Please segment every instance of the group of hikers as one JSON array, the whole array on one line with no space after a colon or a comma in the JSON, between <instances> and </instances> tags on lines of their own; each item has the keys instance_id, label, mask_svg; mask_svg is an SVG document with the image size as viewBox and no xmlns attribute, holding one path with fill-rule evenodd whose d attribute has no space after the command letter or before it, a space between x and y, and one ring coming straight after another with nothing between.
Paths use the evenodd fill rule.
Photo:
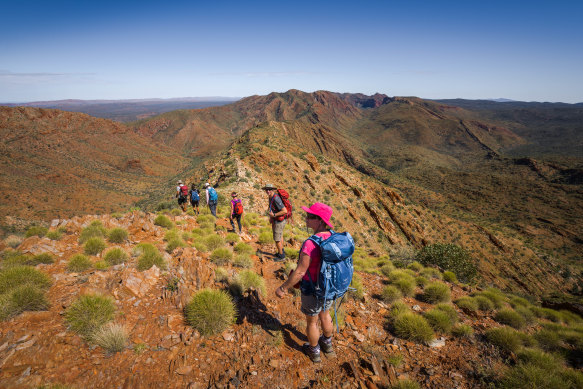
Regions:
<instances>
[{"instance_id":1,"label":"group of hikers","mask_svg":"<svg viewBox=\"0 0 583 389\"><path fill-rule=\"evenodd\" d=\"M334 328L329 311L333 305L335 310L349 288L353 275L352 255L355 249L353 240L349 233L334 233L331 219L333 211L331 207L317 201L309 207L301 207L305 214L305 224L314 234L303 242L298 256L297 267L275 291L275 295L281 299L285 298L291 288L301 289L301 311L305 316L307 341L302 347L302 351L314 362L321 362L321 352L328 357L335 357L332 339ZM287 258L284 250L283 232L287 221L292 219L292 207L287 191L268 184L261 188L268 197L268 213L276 248L273 260L278 263ZM200 194L193 183L190 188L179 181L176 196L181 207L185 212L189 199L195 214L199 214ZM233 231L236 231L234 221L237 220L239 235L242 231L241 220L243 213L243 205L236 192L232 192L230 220ZM216 190L207 182L204 186L206 194L206 201L212 215L216 217L218 198ZM322 336L318 327L318 318L322 328Z\"/></svg>"}]
</instances>

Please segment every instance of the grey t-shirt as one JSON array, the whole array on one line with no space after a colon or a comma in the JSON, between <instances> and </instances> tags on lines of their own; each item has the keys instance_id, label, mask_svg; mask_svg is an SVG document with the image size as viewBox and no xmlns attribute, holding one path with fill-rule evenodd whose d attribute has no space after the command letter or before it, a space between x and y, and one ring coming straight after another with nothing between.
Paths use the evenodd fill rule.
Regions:
<instances>
[{"instance_id":1,"label":"grey t-shirt","mask_svg":"<svg viewBox=\"0 0 583 389\"><path fill-rule=\"evenodd\" d=\"M278 194L276 194L270 199L269 206L269 211L272 211L274 214L282 210L285 206L282 200Z\"/></svg>"}]
</instances>

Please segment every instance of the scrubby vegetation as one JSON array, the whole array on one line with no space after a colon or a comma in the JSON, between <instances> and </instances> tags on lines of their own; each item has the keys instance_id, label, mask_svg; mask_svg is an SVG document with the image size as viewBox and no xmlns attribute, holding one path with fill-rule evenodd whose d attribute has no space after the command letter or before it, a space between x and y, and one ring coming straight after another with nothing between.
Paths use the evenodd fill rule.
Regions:
<instances>
[{"instance_id":1,"label":"scrubby vegetation","mask_svg":"<svg viewBox=\"0 0 583 389\"><path fill-rule=\"evenodd\" d=\"M251 270L243 270L234 277L230 284L230 288L232 292L236 295L242 295L249 290L254 289L262 295L266 295L266 290L265 281L260 275Z\"/></svg>"},{"instance_id":2,"label":"scrubby vegetation","mask_svg":"<svg viewBox=\"0 0 583 389\"><path fill-rule=\"evenodd\" d=\"M137 266L138 270L142 271L150 269L154 265L163 270L167 268L167 264L159 251L156 247L151 244L147 243L140 243L134 250L134 254L139 256Z\"/></svg>"},{"instance_id":3,"label":"scrubby vegetation","mask_svg":"<svg viewBox=\"0 0 583 389\"><path fill-rule=\"evenodd\" d=\"M46 274L28 266L16 266L5 269L0 272L0 320L6 320L25 311L45 310L49 307L49 303L46 297L45 292L51 284L50 278Z\"/></svg>"},{"instance_id":4,"label":"scrubby vegetation","mask_svg":"<svg viewBox=\"0 0 583 389\"><path fill-rule=\"evenodd\" d=\"M82 254L76 254L70 258L67 264L67 270L71 272L81 272L91 268L92 264L91 260L86 256Z\"/></svg>"},{"instance_id":5,"label":"scrubby vegetation","mask_svg":"<svg viewBox=\"0 0 583 389\"><path fill-rule=\"evenodd\" d=\"M187 322L193 327L199 331L201 335L207 336L219 333L235 322L236 316L236 312L234 304L229 295L223 291L206 289L196 293L186 307L185 312Z\"/></svg>"},{"instance_id":6,"label":"scrubby vegetation","mask_svg":"<svg viewBox=\"0 0 583 389\"><path fill-rule=\"evenodd\" d=\"M122 228L114 228L109 231L108 236L108 241L112 243L116 243L120 244L125 242L128 238L129 235L127 230L126 230Z\"/></svg>"},{"instance_id":7,"label":"scrubby vegetation","mask_svg":"<svg viewBox=\"0 0 583 389\"><path fill-rule=\"evenodd\" d=\"M106 244L102 238L94 237L93 238L89 238L84 245L84 252L89 255L96 255L98 254L106 248Z\"/></svg>"},{"instance_id":8,"label":"scrubby vegetation","mask_svg":"<svg viewBox=\"0 0 583 389\"><path fill-rule=\"evenodd\" d=\"M117 265L126 262L126 261L128 257L126 253L122 248L116 247L111 249L106 252L103 258L105 262L110 265Z\"/></svg>"},{"instance_id":9,"label":"scrubby vegetation","mask_svg":"<svg viewBox=\"0 0 583 389\"><path fill-rule=\"evenodd\" d=\"M464 282L471 282L477 275L477 268L469 253L461 247L454 244L446 244L438 243L423 247L417 255L417 260L424 265L436 265L445 270L451 271Z\"/></svg>"},{"instance_id":10,"label":"scrubby vegetation","mask_svg":"<svg viewBox=\"0 0 583 389\"><path fill-rule=\"evenodd\" d=\"M115 306L113 300L108 297L97 295L85 295L78 298L66 311L65 316L68 325L71 330L78 333L85 338L89 339L105 324L109 322L113 319L115 311Z\"/></svg>"}]
</instances>

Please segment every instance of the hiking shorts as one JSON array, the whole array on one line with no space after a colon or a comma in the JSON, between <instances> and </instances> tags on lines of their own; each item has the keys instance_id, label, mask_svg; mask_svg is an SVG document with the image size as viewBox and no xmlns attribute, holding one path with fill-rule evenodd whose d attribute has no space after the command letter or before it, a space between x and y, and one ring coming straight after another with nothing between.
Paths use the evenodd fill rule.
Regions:
<instances>
[{"instance_id":1,"label":"hiking shorts","mask_svg":"<svg viewBox=\"0 0 583 389\"><path fill-rule=\"evenodd\" d=\"M180 204L180 205L185 203L187 202L187 198L185 197L178 197L178 204Z\"/></svg>"},{"instance_id":2,"label":"hiking shorts","mask_svg":"<svg viewBox=\"0 0 583 389\"><path fill-rule=\"evenodd\" d=\"M286 222L286 219L285 219L281 221L274 220L273 225L272 223L273 237L274 241L278 242L283 240L283 233Z\"/></svg>"},{"instance_id":3,"label":"hiking shorts","mask_svg":"<svg viewBox=\"0 0 583 389\"><path fill-rule=\"evenodd\" d=\"M198 207L199 205L199 201L195 201L191 200L190 202L193 207Z\"/></svg>"},{"instance_id":4,"label":"hiking shorts","mask_svg":"<svg viewBox=\"0 0 583 389\"><path fill-rule=\"evenodd\" d=\"M318 300L315 296L307 294L301 293L301 310L305 315L310 316L317 316L320 312L324 312L328 311L331 307L334 300Z\"/></svg>"}]
</instances>

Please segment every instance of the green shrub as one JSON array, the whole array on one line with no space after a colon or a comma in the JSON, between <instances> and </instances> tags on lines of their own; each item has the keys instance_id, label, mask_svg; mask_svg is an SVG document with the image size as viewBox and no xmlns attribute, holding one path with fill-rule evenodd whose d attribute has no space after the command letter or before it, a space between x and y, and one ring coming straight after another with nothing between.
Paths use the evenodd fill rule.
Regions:
<instances>
[{"instance_id":1,"label":"green shrub","mask_svg":"<svg viewBox=\"0 0 583 389\"><path fill-rule=\"evenodd\" d=\"M18 251L13 251L11 252L4 253L4 259L1 263L2 267L5 268L17 266L35 266L39 264L49 264L54 263L53 257L48 253L42 253L35 256L25 255Z\"/></svg>"},{"instance_id":2,"label":"green shrub","mask_svg":"<svg viewBox=\"0 0 583 389\"><path fill-rule=\"evenodd\" d=\"M79 243L83 244L87 241L92 238L102 238L106 236L107 230L102 226L100 222L97 223L93 222L92 224L82 230L79 239Z\"/></svg>"},{"instance_id":3,"label":"green shrub","mask_svg":"<svg viewBox=\"0 0 583 389\"><path fill-rule=\"evenodd\" d=\"M170 210L170 214L174 216L178 216L182 214L183 211L180 209L178 208L174 208Z\"/></svg>"},{"instance_id":4,"label":"green shrub","mask_svg":"<svg viewBox=\"0 0 583 389\"><path fill-rule=\"evenodd\" d=\"M398 367L400 366L403 360L403 356L400 354L396 354L394 355L390 355L386 360L391 366Z\"/></svg>"},{"instance_id":5,"label":"green shrub","mask_svg":"<svg viewBox=\"0 0 583 389\"><path fill-rule=\"evenodd\" d=\"M434 330L441 332L446 334L450 332L454 323L453 323L451 319L446 312L438 309L432 309L424 314L424 316L427 321Z\"/></svg>"},{"instance_id":6,"label":"green shrub","mask_svg":"<svg viewBox=\"0 0 583 389\"><path fill-rule=\"evenodd\" d=\"M262 232L259 234L258 241L261 244L267 244L272 243L274 242L272 232Z\"/></svg>"},{"instance_id":7,"label":"green shrub","mask_svg":"<svg viewBox=\"0 0 583 389\"><path fill-rule=\"evenodd\" d=\"M290 273L297 268L297 263L293 261L285 261L284 264L284 268L283 268L285 275L289 277Z\"/></svg>"},{"instance_id":8,"label":"green shrub","mask_svg":"<svg viewBox=\"0 0 583 389\"><path fill-rule=\"evenodd\" d=\"M429 280L426 278L422 276L419 276L415 278L415 282L417 286L424 287L429 283Z\"/></svg>"},{"instance_id":9,"label":"green shrub","mask_svg":"<svg viewBox=\"0 0 583 389\"><path fill-rule=\"evenodd\" d=\"M330 315L332 319L332 322L335 327L336 324L336 317L337 319L339 328L343 328L345 325L345 321L346 315L345 311L342 308L335 311L332 308L330 311Z\"/></svg>"},{"instance_id":10,"label":"green shrub","mask_svg":"<svg viewBox=\"0 0 583 389\"><path fill-rule=\"evenodd\" d=\"M476 296L472 298L474 299L477 305L479 310L484 311L490 311L494 310L495 307L493 302L488 298L482 295L476 295Z\"/></svg>"},{"instance_id":11,"label":"green shrub","mask_svg":"<svg viewBox=\"0 0 583 389\"><path fill-rule=\"evenodd\" d=\"M415 280L413 278L409 277L403 277L393 281L393 285L398 288L401 292L403 296L412 296L415 290L416 286Z\"/></svg>"},{"instance_id":12,"label":"green shrub","mask_svg":"<svg viewBox=\"0 0 583 389\"><path fill-rule=\"evenodd\" d=\"M568 325L572 325L583 322L582 317L572 312L565 310L560 310L559 312L562 317L562 321Z\"/></svg>"},{"instance_id":13,"label":"green shrub","mask_svg":"<svg viewBox=\"0 0 583 389\"><path fill-rule=\"evenodd\" d=\"M36 236L41 237L45 236L48 231L48 228L40 226L32 226L27 229L25 236L27 237Z\"/></svg>"},{"instance_id":14,"label":"green shrub","mask_svg":"<svg viewBox=\"0 0 583 389\"><path fill-rule=\"evenodd\" d=\"M202 252L208 252L209 250L205 244L201 242L195 242L194 245L197 251Z\"/></svg>"},{"instance_id":15,"label":"green shrub","mask_svg":"<svg viewBox=\"0 0 583 389\"><path fill-rule=\"evenodd\" d=\"M15 249L21 244L23 239L21 237L13 235L9 235L4 241L5 245L14 249Z\"/></svg>"},{"instance_id":16,"label":"green shrub","mask_svg":"<svg viewBox=\"0 0 583 389\"><path fill-rule=\"evenodd\" d=\"M67 265L67 270L71 272L81 272L87 270L92 267L92 261L86 256L82 254L76 254L70 258Z\"/></svg>"},{"instance_id":17,"label":"green shrub","mask_svg":"<svg viewBox=\"0 0 583 389\"><path fill-rule=\"evenodd\" d=\"M519 329L525 326L525 321L523 317L512 309L502 309L496 313L494 319L499 323L508 325L516 329Z\"/></svg>"},{"instance_id":18,"label":"green shrub","mask_svg":"<svg viewBox=\"0 0 583 389\"><path fill-rule=\"evenodd\" d=\"M561 342L561 337L558 332L551 330L547 329L543 329L538 332L534 334L534 337L538 343L538 344L543 350L550 351L560 351L562 347Z\"/></svg>"},{"instance_id":19,"label":"green shrub","mask_svg":"<svg viewBox=\"0 0 583 389\"><path fill-rule=\"evenodd\" d=\"M395 318L393 323L395 335L401 338L419 342L430 342L434 337L434 333L426 319L417 314L411 313L402 313Z\"/></svg>"},{"instance_id":20,"label":"green shrub","mask_svg":"<svg viewBox=\"0 0 583 389\"><path fill-rule=\"evenodd\" d=\"M485 334L487 339L493 344L498 347L504 350L511 352L516 352L523 345L522 339L518 331L508 327L502 327L498 328L487 330Z\"/></svg>"},{"instance_id":21,"label":"green shrub","mask_svg":"<svg viewBox=\"0 0 583 389\"><path fill-rule=\"evenodd\" d=\"M98 254L106 248L106 245L102 238L99 238L96 237L88 239L84 245L84 250L85 254L92 255L96 255Z\"/></svg>"},{"instance_id":22,"label":"green shrub","mask_svg":"<svg viewBox=\"0 0 583 389\"><path fill-rule=\"evenodd\" d=\"M154 223L154 224L162 227L170 229L171 228L175 225L173 223L167 216L163 215L159 215L155 218Z\"/></svg>"},{"instance_id":23,"label":"green shrub","mask_svg":"<svg viewBox=\"0 0 583 389\"><path fill-rule=\"evenodd\" d=\"M451 297L450 289L446 284L439 282L435 282L428 285L424 288L423 295L423 300L429 303L435 304L437 303L446 302L450 301Z\"/></svg>"},{"instance_id":24,"label":"green shrub","mask_svg":"<svg viewBox=\"0 0 583 389\"><path fill-rule=\"evenodd\" d=\"M32 284L25 283L14 287L4 294L0 295L0 320L5 320L17 315L25 311L35 311L44 310L49 307L49 303L45 295L45 291L37 286Z\"/></svg>"},{"instance_id":25,"label":"green shrub","mask_svg":"<svg viewBox=\"0 0 583 389\"><path fill-rule=\"evenodd\" d=\"M230 285L230 288L233 293L237 295L242 295L251 289L255 289L262 295L266 295L266 288L264 279L258 274L251 270L243 270L235 276Z\"/></svg>"},{"instance_id":26,"label":"green shrub","mask_svg":"<svg viewBox=\"0 0 583 389\"><path fill-rule=\"evenodd\" d=\"M480 293L475 297L480 296L481 296L485 297L491 301L496 309L499 309L504 307L505 296L504 295L500 290L493 288L488 288L488 289Z\"/></svg>"},{"instance_id":27,"label":"green shrub","mask_svg":"<svg viewBox=\"0 0 583 389\"><path fill-rule=\"evenodd\" d=\"M56 240L57 241L61 239L63 234L64 233L58 230L54 230L52 231L48 231L46 235L46 237L52 240Z\"/></svg>"},{"instance_id":28,"label":"green shrub","mask_svg":"<svg viewBox=\"0 0 583 389\"><path fill-rule=\"evenodd\" d=\"M456 323L458 319L458 315L457 312L454 307L448 304L439 304L434 308L441 311L445 313L449 318L452 324Z\"/></svg>"},{"instance_id":29,"label":"green shrub","mask_svg":"<svg viewBox=\"0 0 583 389\"><path fill-rule=\"evenodd\" d=\"M299 249L287 248L286 247L285 252L287 257L291 259L298 259L299 253Z\"/></svg>"},{"instance_id":30,"label":"green shrub","mask_svg":"<svg viewBox=\"0 0 583 389\"><path fill-rule=\"evenodd\" d=\"M97 270L103 271L108 269L109 265L105 260L101 260L103 261L98 261L94 263L94 268Z\"/></svg>"},{"instance_id":31,"label":"green shrub","mask_svg":"<svg viewBox=\"0 0 583 389\"><path fill-rule=\"evenodd\" d=\"M517 307L516 305L515 311L520 315L521 315L525 322L525 324L530 325L534 322L535 317L532 311L527 307L522 306L518 305Z\"/></svg>"},{"instance_id":32,"label":"green shrub","mask_svg":"<svg viewBox=\"0 0 583 389\"><path fill-rule=\"evenodd\" d=\"M135 251L139 256L137 264L137 270L144 271L150 269L154 265L155 265L162 270L166 270L167 266L166 262L157 248L151 244L147 243L142 243L135 247Z\"/></svg>"},{"instance_id":33,"label":"green shrub","mask_svg":"<svg viewBox=\"0 0 583 389\"><path fill-rule=\"evenodd\" d=\"M112 243L116 243L120 244L125 242L128 238L129 235L127 230L126 230L122 228L114 228L109 231L108 236L108 241Z\"/></svg>"},{"instance_id":34,"label":"green shrub","mask_svg":"<svg viewBox=\"0 0 583 389\"><path fill-rule=\"evenodd\" d=\"M423 265L416 261L415 261L407 265L407 269L414 270L412 271L418 272L422 270L423 269Z\"/></svg>"},{"instance_id":35,"label":"green shrub","mask_svg":"<svg viewBox=\"0 0 583 389\"><path fill-rule=\"evenodd\" d=\"M417 258L419 262L425 265L436 265L445 270L453 271L463 282L470 282L477 276L477 269L475 264L469 253L459 246L452 244L444 244L438 243L436 244L428 245L419 251Z\"/></svg>"},{"instance_id":36,"label":"green shrub","mask_svg":"<svg viewBox=\"0 0 583 389\"><path fill-rule=\"evenodd\" d=\"M479 309L478 303L475 298L473 298L468 296L464 296L454 301L455 304L461 309L467 312L475 312Z\"/></svg>"},{"instance_id":37,"label":"green shrub","mask_svg":"<svg viewBox=\"0 0 583 389\"><path fill-rule=\"evenodd\" d=\"M118 247L116 247L111 249L106 252L103 258L106 263L110 265L117 265L123 263L127 260L128 256L124 250Z\"/></svg>"},{"instance_id":38,"label":"green shrub","mask_svg":"<svg viewBox=\"0 0 583 389\"><path fill-rule=\"evenodd\" d=\"M221 236L217 235L211 235L206 238L204 242L208 249L210 250L214 250L216 249L224 246L224 241Z\"/></svg>"},{"instance_id":39,"label":"green shrub","mask_svg":"<svg viewBox=\"0 0 583 389\"><path fill-rule=\"evenodd\" d=\"M82 295L66 310L65 317L70 329L78 333L89 340L99 328L113 319L115 311L115 305L111 298L99 295Z\"/></svg>"},{"instance_id":40,"label":"green shrub","mask_svg":"<svg viewBox=\"0 0 583 389\"><path fill-rule=\"evenodd\" d=\"M237 254L233 261L233 265L238 267L245 268L252 268L253 266L253 261L250 256L249 254L243 253L241 254Z\"/></svg>"},{"instance_id":41,"label":"green shrub","mask_svg":"<svg viewBox=\"0 0 583 389\"><path fill-rule=\"evenodd\" d=\"M531 305L529 301L523 298L516 296L512 296L509 301L510 305L514 308L516 308L518 306L524 307L528 307Z\"/></svg>"},{"instance_id":42,"label":"green shrub","mask_svg":"<svg viewBox=\"0 0 583 389\"><path fill-rule=\"evenodd\" d=\"M201 211L201 216L200 214L197 218L197 222L199 225L203 223L212 223L214 226L215 221L216 221L215 217L211 214L204 214L203 215Z\"/></svg>"},{"instance_id":43,"label":"green shrub","mask_svg":"<svg viewBox=\"0 0 583 389\"><path fill-rule=\"evenodd\" d=\"M443 280L452 283L457 283L458 281L456 276L455 273L454 273L450 271L445 271L443 274Z\"/></svg>"},{"instance_id":44,"label":"green shrub","mask_svg":"<svg viewBox=\"0 0 583 389\"><path fill-rule=\"evenodd\" d=\"M234 247L234 252L239 253L243 253L252 254L253 252L253 247L243 242L239 242L241 243L237 243Z\"/></svg>"},{"instance_id":45,"label":"green shrub","mask_svg":"<svg viewBox=\"0 0 583 389\"><path fill-rule=\"evenodd\" d=\"M223 331L228 327L235 322L236 316L235 306L229 295L223 291L206 289L196 293L186 307L185 312L187 322L193 327L198 330L201 335L205 336L217 334Z\"/></svg>"},{"instance_id":46,"label":"green shrub","mask_svg":"<svg viewBox=\"0 0 583 389\"><path fill-rule=\"evenodd\" d=\"M172 253L176 248L181 247L186 247L186 243L180 238L176 238L169 241L168 242L166 247L166 251L169 253Z\"/></svg>"},{"instance_id":47,"label":"green shrub","mask_svg":"<svg viewBox=\"0 0 583 389\"><path fill-rule=\"evenodd\" d=\"M215 270L215 280L218 282L224 282L228 280L228 273L226 269L222 267L217 267Z\"/></svg>"},{"instance_id":48,"label":"green shrub","mask_svg":"<svg viewBox=\"0 0 583 389\"><path fill-rule=\"evenodd\" d=\"M517 352L517 360L520 362L530 364L543 368L554 369L560 369L564 363L564 359L558 354L550 354L545 352L541 350L528 348L524 348Z\"/></svg>"},{"instance_id":49,"label":"green shrub","mask_svg":"<svg viewBox=\"0 0 583 389\"><path fill-rule=\"evenodd\" d=\"M223 265L232 261L233 254L228 248L222 247L214 250L210 256L210 260L214 263L218 265Z\"/></svg>"},{"instance_id":50,"label":"green shrub","mask_svg":"<svg viewBox=\"0 0 583 389\"><path fill-rule=\"evenodd\" d=\"M458 324L452 328L452 334L457 337L469 337L473 334L473 330L472 327L466 324Z\"/></svg>"},{"instance_id":51,"label":"green shrub","mask_svg":"<svg viewBox=\"0 0 583 389\"><path fill-rule=\"evenodd\" d=\"M392 303L397 300L399 300L402 296L400 289L393 285L388 285L383 289L381 294L382 300L386 303Z\"/></svg>"},{"instance_id":52,"label":"green shrub","mask_svg":"<svg viewBox=\"0 0 583 389\"><path fill-rule=\"evenodd\" d=\"M390 274L386 277L388 278L389 282L393 283L398 280L401 279L405 279L414 280L415 274L413 271L406 269L398 269L388 273Z\"/></svg>"},{"instance_id":53,"label":"green shrub","mask_svg":"<svg viewBox=\"0 0 583 389\"><path fill-rule=\"evenodd\" d=\"M571 386L571 383L564 378L559 372L552 371L546 368L540 367L533 364L524 364L520 363L507 371L500 383L500 388L503 389L552 388L575 388L575 386Z\"/></svg>"},{"instance_id":54,"label":"green shrub","mask_svg":"<svg viewBox=\"0 0 583 389\"><path fill-rule=\"evenodd\" d=\"M32 267L26 266L16 266L5 269L0 272L0 295L4 294L22 285L28 284L33 285L41 289L46 289L52 284L50 277L46 274Z\"/></svg>"},{"instance_id":55,"label":"green shrub","mask_svg":"<svg viewBox=\"0 0 583 389\"><path fill-rule=\"evenodd\" d=\"M422 276L429 279L442 279L442 273L439 272L439 270L431 267L426 267L419 272L420 276Z\"/></svg>"},{"instance_id":56,"label":"green shrub","mask_svg":"<svg viewBox=\"0 0 583 389\"><path fill-rule=\"evenodd\" d=\"M229 243L233 244L239 241L240 239L239 235L235 233L228 233L225 238L226 242Z\"/></svg>"},{"instance_id":57,"label":"green shrub","mask_svg":"<svg viewBox=\"0 0 583 389\"><path fill-rule=\"evenodd\" d=\"M364 285L363 285L361 277L357 274L353 274L353 277L350 286L355 289L357 290L353 291L349 291L349 293L348 297L358 300L362 300L364 297Z\"/></svg>"},{"instance_id":58,"label":"green shrub","mask_svg":"<svg viewBox=\"0 0 583 389\"><path fill-rule=\"evenodd\" d=\"M128 335L124 326L112 323L109 323L102 326L98 329L95 332L91 337L92 342L101 347L109 353L119 352L124 350L128 341Z\"/></svg>"},{"instance_id":59,"label":"green shrub","mask_svg":"<svg viewBox=\"0 0 583 389\"><path fill-rule=\"evenodd\" d=\"M48 253L40 253L42 254L35 255L33 258L33 262L36 264L49 264L54 263L54 261L53 256Z\"/></svg>"},{"instance_id":60,"label":"green shrub","mask_svg":"<svg viewBox=\"0 0 583 389\"><path fill-rule=\"evenodd\" d=\"M382 265L380 268L381 273L385 276L388 277L392 271L393 272L395 269L395 267L391 264L393 263L389 263Z\"/></svg>"},{"instance_id":61,"label":"green shrub","mask_svg":"<svg viewBox=\"0 0 583 389\"><path fill-rule=\"evenodd\" d=\"M391 307L390 311L391 317L395 318L402 314L411 312L409 308L404 302L400 301L396 301Z\"/></svg>"}]
</instances>

